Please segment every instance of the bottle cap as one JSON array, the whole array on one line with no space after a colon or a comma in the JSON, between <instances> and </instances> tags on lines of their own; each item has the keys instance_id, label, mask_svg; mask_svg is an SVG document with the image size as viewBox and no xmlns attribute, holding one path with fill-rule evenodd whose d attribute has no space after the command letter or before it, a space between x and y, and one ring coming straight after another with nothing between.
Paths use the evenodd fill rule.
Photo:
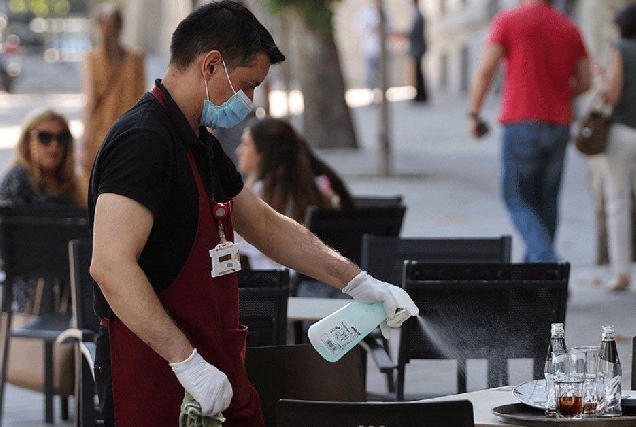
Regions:
<instances>
[{"instance_id":1,"label":"bottle cap","mask_svg":"<svg viewBox=\"0 0 636 427\"><path fill-rule=\"evenodd\" d=\"M602 340L605 341L611 341L615 340L615 329L614 325L603 325L602 328Z\"/></svg>"},{"instance_id":2,"label":"bottle cap","mask_svg":"<svg viewBox=\"0 0 636 427\"><path fill-rule=\"evenodd\" d=\"M563 337L564 335L564 324L562 323L552 323L551 326L551 335L554 337Z\"/></svg>"}]
</instances>

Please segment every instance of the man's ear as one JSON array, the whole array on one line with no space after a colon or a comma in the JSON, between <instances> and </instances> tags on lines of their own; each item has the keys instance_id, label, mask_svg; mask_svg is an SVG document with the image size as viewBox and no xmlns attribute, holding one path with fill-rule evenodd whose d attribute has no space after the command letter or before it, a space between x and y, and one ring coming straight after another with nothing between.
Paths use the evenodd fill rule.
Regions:
<instances>
[{"instance_id":1,"label":"man's ear","mask_svg":"<svg viewBox=\"0 0 636 427\"><path fill-rule=\"evenodd\" d=\"M212 50L205 55L201 64L201 71L203 75L206 80L214 73L216 67L222 60L221 53L217 50Z\"/></svg>"}]
</instances>

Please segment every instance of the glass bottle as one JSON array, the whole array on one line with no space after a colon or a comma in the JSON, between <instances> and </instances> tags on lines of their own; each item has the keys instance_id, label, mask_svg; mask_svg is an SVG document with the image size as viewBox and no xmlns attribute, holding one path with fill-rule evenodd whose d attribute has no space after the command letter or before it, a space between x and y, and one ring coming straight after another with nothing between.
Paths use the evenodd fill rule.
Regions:
<instances>
[{"instance_id":1,"label":"glass bottle","mask_svg":"<svg viewBox=\"0 0 636 427\"><path fill-rule=\"evenodd\" d=\"M330 362L335 362L361 341L364 337L374 330L382 321L386 320L386 314L383 303L368 304L355 301L352 302L314 324L308 330L309 340L318 353L326 360Z\"/></svg>"},{"instance_id":2,"label":"glass bottle","mask_svg":"<svg viewBox=\"0 0 636 427\"><path fill-rule=\"evenodd\" d=\"M544 370L544 374L546 382L545 386L546 398L546 416L551 417L556 417L556 396L555 381L557 374L566 372L563 365L568 359L563 357L557 357L568 354L564 336L564 323L551 323L551 337L549 343Z\"/></svg>"},{"instance_id":3,"label":"glass bottle","mask_svg":"<svg viewBox=\"0 0 636 427\"><path fill-rule=\"evenodd\" d=\"M597 381L599 385L600 394L597 409L597 416L610 417L622 416L621 398L622 388L621 384L622 378L622 370L615 339L615 329L613 325L602 326L602 335L597 373Z\"/></svg>"}]
</instances>

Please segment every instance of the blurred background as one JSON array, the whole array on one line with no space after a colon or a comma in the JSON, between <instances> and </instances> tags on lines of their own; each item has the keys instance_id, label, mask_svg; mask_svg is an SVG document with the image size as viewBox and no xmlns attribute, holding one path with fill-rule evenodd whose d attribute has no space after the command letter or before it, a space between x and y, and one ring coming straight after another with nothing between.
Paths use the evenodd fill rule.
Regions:
<instances>
[{"instance_id":1,"label":"blurred background","mask_svg":"<svg viewBox=\"0 0 636 427\"><path fill-rule=\"evenodd\" d=\"M357 106L372 102L373 94L364 90L365 63L361 48L361 35L356 31L354 23L357 12L372 0L242 0L271 31L288 58L284 65L273 67L264 90L257 94L257 104L274 116L297 115L304 111L301 128L309 140L319 147L357 147L357 137L349 114L337 106ZM26 75L37 72L29 59L37 58L58 66L60 73L77 65L93 42L91 11L100 0L0 0L0 36L7 73L17 75L17 79L6 79L11 87L4 88L12 92L48 91L46 87L28 87L21 84L27 82ZM517 5L519 0L424 0L419 5L426 19L427 52L423 59L428 89L438 97L467 95L473 71L480 56L489 23L497 11ZM170 36L176 25L191 9L205 2L192 0L115 0L123 7L125 18L123 39L127 44L140 47L147 53L149 73L161 70L167 64ZM386 62L388 91L386 96L391 100L409 99L413 96L413 71L407 38L399 35L407 32L411 24L413 11L412 0L382 0L388 21ZM614 12L630 0L555 0L554 4L575 20L582 29L594 63L606 64L610 46L616 36L612 21ZM160 74L149 75L149 84ZM334 110L331 116L317 113ZM66 90L63 84L57 91Z\"/></svg>"}]
</instances>

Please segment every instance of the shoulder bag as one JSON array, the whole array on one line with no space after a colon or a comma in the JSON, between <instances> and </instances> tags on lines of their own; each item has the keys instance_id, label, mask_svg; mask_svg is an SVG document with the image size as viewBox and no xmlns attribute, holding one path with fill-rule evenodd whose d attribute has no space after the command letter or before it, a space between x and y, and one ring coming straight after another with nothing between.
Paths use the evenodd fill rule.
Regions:
<instances>
[{"instance_id":1,"label":"shoulder bag","mask_svg":"<svg viewBox=\"0 0 636 427\"><path fill-rule=\"evenodd\" d=\"M579 129L574 138L575 147L582 153L586 155L594 155L604 153L608 142L608 134L610 125L609 108L602 100L602 95L599 89L592 97L587 113L581 122Z\"/></svg>"}]
</instances>

